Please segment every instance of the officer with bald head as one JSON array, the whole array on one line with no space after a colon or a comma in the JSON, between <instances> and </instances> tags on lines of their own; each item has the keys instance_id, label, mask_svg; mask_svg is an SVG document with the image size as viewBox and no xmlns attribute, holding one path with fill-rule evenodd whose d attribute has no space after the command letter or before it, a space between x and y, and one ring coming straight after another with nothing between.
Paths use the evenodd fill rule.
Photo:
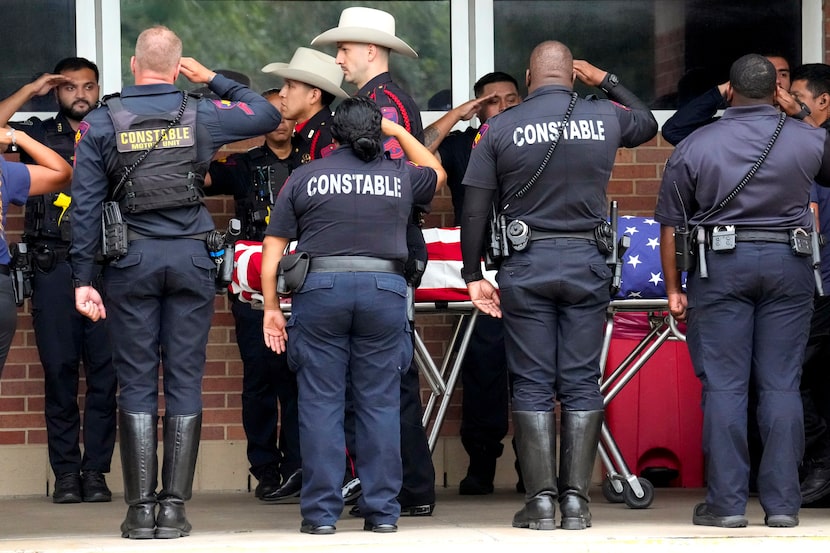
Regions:
<instances>
[{"instance_id":1,"label":"officer with bald head","mask_svg":"<svg viewBox=\"0 0 830 553\"><path fill-rule=\"evenodd\" d=\"M606 262L606 252L600 250L594 233L607 219L607 187L618 147L636 147L656 136L657 124L647 106L619 83L619 78L583 60L574 60L568 46L556 41L544 41L532 51L526 76L529 94L521 104L492 117L480 127L464 179L465 195L461 225L462 274L474 305L486 314L504 319L507 365L514 377L512 413L517 452L526 489L526 504L513 518L513 527L554 530L556 504L561 508L561 528L577 530L591 526L588 494L603 416L603 399L598 386L601 343L612 273ZM480 260L488 217L493 203L516 241L501 261L497 277L499 289L482 277ZM581 99L572 91L575 79L603 90L609 99ZM561 407L561 456L557 474L555 400Z\"/></svg>"}]
</instances>

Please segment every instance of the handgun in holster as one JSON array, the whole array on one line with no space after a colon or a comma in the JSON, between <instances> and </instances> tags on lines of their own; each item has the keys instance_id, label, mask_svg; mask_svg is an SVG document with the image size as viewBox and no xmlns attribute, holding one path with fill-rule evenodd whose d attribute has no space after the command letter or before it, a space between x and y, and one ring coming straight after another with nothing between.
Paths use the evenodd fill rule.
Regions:
<instances>
[{"instance_id":1,"label":"handgun in holster","mask_svg":"<svg viewBox=\"0 0 830 553\"><path fill-rule=\"evenodd\" d=\"M10 268L11 272L15 302L17 306L23 306L24 299L32 296L32 282L34 275L34 268L31 254L26 243L12 243L9 249L11 258Z\"/></svg>"}]
</instances>

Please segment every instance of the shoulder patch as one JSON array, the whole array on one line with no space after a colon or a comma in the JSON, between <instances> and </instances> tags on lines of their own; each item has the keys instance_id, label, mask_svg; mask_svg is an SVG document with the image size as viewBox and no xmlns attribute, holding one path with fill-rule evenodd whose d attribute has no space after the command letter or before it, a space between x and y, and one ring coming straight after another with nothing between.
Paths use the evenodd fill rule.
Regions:
<instances>
[{"instance_id":1,"label":"shoulder patch","mask_svg":"<svg viewBox=\"0 0 830 553\"><path fill-rule=\"evenodd\" d=\"M76 146L83 138L90 128L90 124L86 120L82 120L79 125L78 129L75 135L75 144Z\"/></svg>"},{"instance_id":2,"label":"shoulder patch","mask_svg":"<svg viewBox=\"0 0 830 553\"><path fill-rule=\"evenodd\" d=\"M254 115L254 111L244 102L233 102L226 100L211 100L215 106L219 109L224 110L229 110L233 109L238 108L243 111L247 115Z\"/></svg>"},{"instance_id":3,"label":"shoulder patch","mask_svg":"<svg viewBox=\"0 0 830 553\"><path fill-rule=\"evenodd\" d=\"M380 110L383 117L395 123L400 123L398 113L398 111L393 107L385 106L387 107L381 107Z\"/></svg>"},{"instance_id":4,"label":"shoulder patch","mask_svg":"<svg viewBox=\"0 0 830 553\"><path fill-rule=\"evenodd\" d=\"M478 132L475 137L473 143L472 148L475 148L486 133L490 126L486 123L479 128Z\"/></svg>"}]
</instances>

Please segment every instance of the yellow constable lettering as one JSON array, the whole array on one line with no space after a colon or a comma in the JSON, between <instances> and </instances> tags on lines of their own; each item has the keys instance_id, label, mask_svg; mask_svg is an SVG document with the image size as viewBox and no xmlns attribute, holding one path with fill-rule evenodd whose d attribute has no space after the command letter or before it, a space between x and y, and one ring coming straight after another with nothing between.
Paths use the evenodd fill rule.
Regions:
<instances>
[{"instance_id":1,"label":"yellow constable lettering","mask_svg":"<svg viewBox=\"0 0 830 553\"><path fill-rule=\"evenodd\" d=\"M163 128L122 131L118 133L118 150L123 152L130 151L137 151L146 150L154 147L158 143L157 148L175 148L192 146L194 142L192 126L175 126L169 129Z\"/></svg>"}]
</instances>

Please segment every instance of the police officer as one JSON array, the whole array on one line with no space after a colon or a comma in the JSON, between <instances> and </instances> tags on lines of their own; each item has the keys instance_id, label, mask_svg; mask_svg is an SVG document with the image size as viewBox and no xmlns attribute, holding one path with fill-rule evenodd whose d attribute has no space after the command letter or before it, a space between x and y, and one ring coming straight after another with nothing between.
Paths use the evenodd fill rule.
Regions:
<instances>
[{"instance_id":1,"label":"police officer","mask_svg":"<svg viewBox=\"0 0 830 553\"><path fill-rule=\"evenodd\" d=\"M445 174L436 158L399 126L384 119L374 102L360 97L346 100L338 107L331 129L340 147L331 155L294 171L278 198L264 244L262 275L265 308L264 331L266 343L277 352L285 350L287 329L289 362L297 373L300 402L300 431L304 473L301 497L302 533L333 534L344 503L340 490L342 469L340 453L345 445L343 418L347 380L352 392L356 422L357 466L363 492L358 502L368 532L395 532L401 507L396 499L401 483L399 400L401 375L410 365L413 353L407 314L404 262L407 257L406 230L408 216L414 203L427 203L445 181ZM276 268L290 239L298 238L297 251L306 253L311 259L305 282L295 290L288 330L276 293ZM384 158L380 129L397 139L413 164Z\"/></svg>"},{"instance_id":2,"label":"police officer","mask_svg":"<svg viewBox=\"0 0 830 553\"><path fill-rule=\"evenodd\" d=\"M71 235L69 186L65 190L31 198L26 204L23 238L33 256L35 267L32 289L32 315L36 342L44 373L45 395L45 417L50 465L56 477L52 498L54 503L103 502L112 501L104 474L109 472L115 442L116 420L116 375L112 366L108 332L105 321L91 322L75 311L71 269L67 256ZM98 67L86 58L70 57L59 61L52 72L44 74L0 103L0 125L32 98L54 90L59 107L58 115L45 121L35 118L11 125L17 129L25 129L30 136L56 151L69 163L73 163L75 134L83 118L99 103ZM78 404L79 366L83 359L86 385L83 420L83 455L80 449L81 418ZM24 150L21 160L27 164L33 161ZM99 275L97 271L91 278L97 283Z\"/></svg>"},{"instance_id":3,"label":"police officer","mask_svg":"<svg viewBox=\"0 0 830 553\"><path fill-rule=\"evenodd\" d=\"M9 205L24 205L29 195L38 195L65 188L71 179L72 171L68 163L57 153L31 137L25 132L8 127L0 126L0 146L9 146L14 151L22 150L28 153L33 162L28 164L6 161L5 157L0 155L0 224L0 228L7 228L6 213ZM10 264L13 260L4 233L0 233L0 377L3 370L17 326L17 314L15 292Z\"/></svg>"},{"instance_id":4,"label":"police officer","mask_svg":"<svg viewBox=\"0 0 830 553\"><path fill-rule=\"evenodd\" d=\"M490 119L479 131L464 181L466 189L461 239L464 278L474 305L488 315L504 318L507 365L513 376L513 423L517 451L526 490L526 504L513 518L513 527L550 530L555 528L555 504L559 498L562 529L583 529L591 524L588 493L603 415L603 399L598 386L601 342L612 274L595 238L597 227L607 219L606 189L618 147L634 147L654 137L658 125L645 104L620 84L618 78L581 60L574 61L569 48L557 41L545 41L532 51L526 77L529 94L522 103ZM493 200L509 223L519 249L504 259L498 273L499 291L482 276L480 259L488 215ZM574 78L603 90L613 101L580 99L571 91ZM554 401L558 399L561 407L561 449L558 479L556 470ZM547 167L542 164L552 145L556 148ZM542 166L538 184L531 177Z\"/></svg>"},{"instance_id":5,"label":"police officer","mask_svg":"<svg viewBox=\"0 0 830 553\"><path fill-rule=\"evenodd\" d=\"M688 321L687 341L696 373L703 384L703 446L707 461L708 488L705 501L695 506L692 521L699 526L742 527L748 524L745 511L748 494L747 407L751 375L758 397L757 417L763 448L758 476L758 489L767 527L796 527L801 500L797 468L804 448L803 418L799 387L801 363L809 329L814 282L804 231L812 226L807 200L814 175L820 184L830 184L830 152L827 132L787 117L772 106L776 98L776 68L762 56L750 53L733 63L726 93L730 104L721 119L683 140L667 162L654 218L661 223L661 255L670 311L675 318ZM697 266L689 269L686 283L688 295L681 289L675 246L684 249L686 231L697 237Z\"/></svg>"},{"instance_id":6,"label":"police officer","mask_svg":"<svg viewBox=\"0 0 830 553\"><path fill-rule=\"evenodd\" d=\"M300 156L303 164L327 155L335 148L330 130L332 115L330 104L337 98L347 98L348 94L340 88L343 77L343 73L335 63L333 57L312 49L300 47L295 52L289 63L272 63L265 66L261 71L283 77L285 82L279 93L281 100L281 111L284 117L298 121L291 141L296 155Z\"/></svg>"},{"instance_id":7,"label":"police officer","mask_svg":"<svg viewBox=\"0 0 830 553\"><path fill-rule=\"evenodd\" d=\"M478 317L462 364L461 373L463 390L461 424L460 432L462 444L470 459L466 475L459 484L459 494L464 495L483 495L492 493L497 459L503 452L502 439L507 435L509 407L508 373L505 359L502 320L490 317ZM448 176L448 186L451 192L456 224L460 226L464 195L462 180L470 158L473 143L478 129L472 126L462 131L450 131L457 122L470 120L475 114L483 125L489 118L521 102L516 80L504 72L491 72L481 77L473 86L475 98L451 110L425 129L425 145L432 151L437 151ZM524 487L520 480L517 488Z\"/></svg>"},{"instance_id":8,"label":"police officer","mask_svg":"<svg viewBox=\"0 0 830 553\"><path fill-rule=\"evenodd\" d=\"M803 474L801 483L802 505L808 505L819 501L830 494L830 428L827 409L828 389L826 364L827 352L830 345L830 291L830 243L824 242L821 248L821 272L824 295L814 297L809 339L807 343L800 386L804 413L805 437L805 451L802 463ZM810 111L812 120L826 130L830 131L830 65L819 63L800 65L792 74L791 94L795 101ZM830 189L814 185L811 192L811 203L819 216L819 228L826 237L830 232Z\"/></svg>"},{"instance_id":9,"label":"police officer","mask_svg":"<svg viewBox=\"0 0 830 553\"><path fill-rule=\"evenodd\" d=\"M296 377L289 369L284 355L276 355L265 346L262 339L262 310L254 308L236 295L231 295L231 308L235 321L236 338L243 364L242 421L247 440L247 453L251 473L258 481L254 496L264 501L274 501L298 495L301 487L301 465L298 430ZM206 191L208 195L231 194L235 200L235 213L242 225L241 240L262 241L272 205L288 174L301 163L290 142L295 121L284 118L277 129L267 134L262 145L245 152L218 159L210 164ZM278 89L271 89L262 94L277 109L281 102Z\"/></svg>"},{"instance_id":10,"label":"police officer","mask_svg":"<svg viewBox=\"0 0 830 553\"><path fill-rule=\"evenodd\" d=\"M389 70L389 58L392 52L413 58L418 54L405 42L395 35L395 18L383 10L361 7L351 7L343 10L337 27L326 31L313 39L311 45L337 44L336 63L341 67L346 81L358 86L357 96L369 97L378 105L384 117L400 125L420 142L423 142L423 128L418 107L414 100L392 80ZM423 413L420 394L420 382L415 365L401 377L401 416L403 485L398 499L402 506L402 516L430 516L434 510L435 496L435 474L427 437L421 421ZM411 290L417 287L427 263L427 250L420 227L422 213L428 210L428 206L415 206L411 223L407 229L407 242L410 253L407 263L406 274ZM394 160L405 155L395 137L387 137L383 147ZM343 487L344 494L348 497L355 488L353 482ZM350 513L359 517L359 508Z\"/></svg>"},{"instance_id":11,"label":"police officer","mask_svg":"<svg viewBox=\"0 0 830 553\"><path fill-rule=\"evenodd\" d=\"M113 360L120 384L119 407L120 442L127 514L121 529L123 538L175 538L189 534L191 527L185 516L184 502L191 497L202 415L201 383L204 371L207 341L214 307L216 267L207 250L206 237L213 229L212 218L202 201L201 184L213 155L223 144L265 134L280 125L280 114L267 100L247 88L213 72L191 58L181 58L182 41L166 27L156 25L139 34L131 67L136 83L87 116L79 128L73 186L75 231L71 250L78 311L94 320L109 316L112 331ZM158 369L162 361L165 405L163 432L162 490L156 494L157 456ZM216 94L230 101L198 99L172 86L180 73L194 83L207 83ZM96 254L102 249L110 262L103 271L107 308L91 283ZM107 219L106 244L101 244L102 210ZM127 228L117 224L119 208Z\"/></svg>"}]
</instances>

